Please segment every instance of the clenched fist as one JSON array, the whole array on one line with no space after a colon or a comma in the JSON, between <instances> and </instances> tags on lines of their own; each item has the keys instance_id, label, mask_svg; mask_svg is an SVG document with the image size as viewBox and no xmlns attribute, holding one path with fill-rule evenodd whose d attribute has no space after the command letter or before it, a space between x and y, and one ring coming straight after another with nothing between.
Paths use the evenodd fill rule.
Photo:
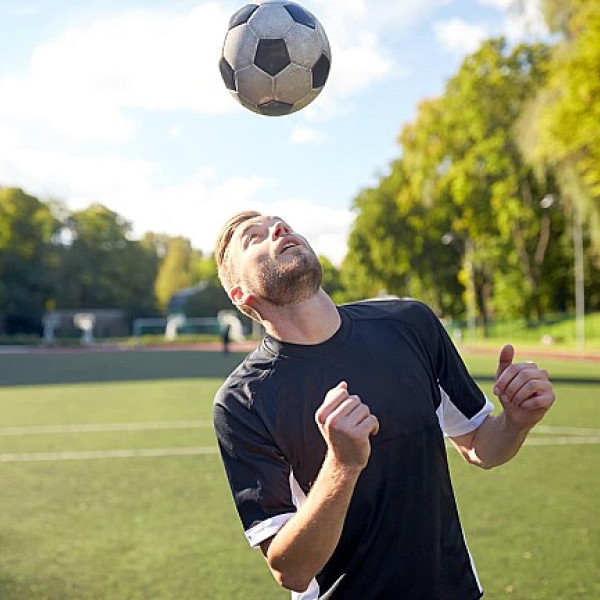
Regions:
<instances>
[{"instance_id":1,"label":"clenched fist","mask_svg":"<svg viewBox=\"0 0 600 600\"><path fill-rule=\"evenodd\" d=\"M371 413L369 407L363 403L359 397L348 392L348 386L346 382L340 382L337 386L329 391L315 415L318 426L327 444L328 450L339 463L346 468L362 470L367 464L371 452L370 436L379 433L379 423L377 417Z\"/></svg>"}]
</instances>

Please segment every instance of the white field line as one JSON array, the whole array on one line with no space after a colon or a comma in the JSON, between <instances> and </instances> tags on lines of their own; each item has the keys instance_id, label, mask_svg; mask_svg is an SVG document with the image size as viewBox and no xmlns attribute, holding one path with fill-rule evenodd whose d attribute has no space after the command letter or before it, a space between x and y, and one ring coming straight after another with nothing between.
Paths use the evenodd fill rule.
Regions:
<instances>
[{"instance_id":1,"label":"white field line","mask_svg":"<svg viewBox=\"0 0 600 600\"><path fill-rule=\"evenodd\" d=\"M168 421L166 422L147 422L112 424L78 424L62 425L40 426L29 426L0 428L0 436L13 436L55 434L82 433L119 432L147 431L148 430L171 430L205 428L212 427L211 421Z\"/></svg>"},{"instance_id":2,"label":"white field line","mask_svg":"<svg viewBox=\"0 0 600 600\"><path fill-rule=\"evenodd\" d=\"M0 428L0 436L13 436L82 433L120 432L148 431L153 430L180 430L185 429L208 428L212 427L212 422L205 420L195 421L174 421L119 423L93 424L75 424L40 426L24 426ZM531 434L595 437L600 435L600 429L592 428L566 427L537 425Z\"/></svg>"},{"instance_id":3,"label":"white field line","mask_svg":"<svg viewBox=\"0 0 600 600\"><path fill-rule=\"evenodd\" d=\"M219 451L216 446L208 446L204 447L188 447L141 449L129 449L98 451L41 453L6 454L0 454L0 463L19 462L37 462L41 461L50 462L82 460L130 458L148 458L211 455L215 454ZM564 437L531 437L526 440L525 444L529 446L553 446L576 445L600 445L600 436L585 437L581 436L566 436Z\"/></svg>"},{"instance_id":4,"label":"white field line","mask_svg":"<svg viewBox=\"0 0 600 600\"><path fill-rule=\"evenodd\" d=\"M600 444L600 435L598 436L564 436L562 437L558 436L554 437L548 436L531 436L526 439L525 445L530 446L555 446L578 445L588 445Z\"/></svg>"},{"instance_id":5,"label":"white field line","mask_svg":"<svg viewBox=\"0 0 600 600\"><path fill-rule=\"evenodd\" d=\"M19 462L48 461L53 462L71 460L109 459L124 458L147 458L166 457L207 455L216 454L218 450L216 446L210 446L208 447L190 447L168 448L142 449L130 449L99 451L69 452L45 453L5 454L0 454L0 462Z\"/></svg>"},{"instance_id":6,"label":"white field line","mask_svg":"<svg viewBox=\"0 0 600 600\"><path fill-rule=\"evenodd\" d=\"M576 436L600 436L600 429L594 428L565 427L555 426L537 425L532 431L532 433L542 434Z\"/></svg>"},{"instance_id":7,"label":"white field line","mask_svg":"<svg viewBox=\"0 0 600 600\"><path fill-rule=\"evenodd\" d=\"M40 453L0 454L0 463L15 462L50 461L105 459L147 457L145 458L207 455L214 454L218 451L216 446L188 447L112 450L96 451L75 451ZM211 421L168 421L166 422L149 422L118 424L91 424L0 428L0 436L81 433L114 432L128 432L137 431L191 429L212 427ZM524 444L531 446L600 445L600 429L567 427L556 427L539 425L532 432Z\"/></svg>"}]
</instances>

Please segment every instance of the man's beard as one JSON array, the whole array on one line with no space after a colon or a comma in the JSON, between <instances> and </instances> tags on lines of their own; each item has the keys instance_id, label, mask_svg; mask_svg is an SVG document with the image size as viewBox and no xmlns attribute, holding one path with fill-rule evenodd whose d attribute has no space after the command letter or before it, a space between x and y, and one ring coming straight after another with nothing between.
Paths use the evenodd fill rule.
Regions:
<instances>
[{"instance_id":1,"label":"man's beard","mask_svg":"<svg viewBox=\"0 0 600 600\"><path fill-rule=\"evenodd\" d=\"M322 279L322 270L319 260L312 251L303 251L283 260L269 257L261 263L260 270L255 274L253 285L257 297L277 306L283 306L295 303L309 298L317 293L320 287Z\"/></svg>"}]
</instances>

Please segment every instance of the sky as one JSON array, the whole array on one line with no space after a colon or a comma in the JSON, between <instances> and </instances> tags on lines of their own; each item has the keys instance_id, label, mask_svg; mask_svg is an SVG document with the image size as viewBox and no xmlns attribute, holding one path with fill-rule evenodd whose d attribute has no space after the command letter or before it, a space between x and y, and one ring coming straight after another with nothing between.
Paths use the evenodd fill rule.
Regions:
<instances>
[{"instance_id":1,"label":"sky","mask_svg":"<svg viewBox=\"0 0 600 600\"><path fill-rule=\"evenodd\" d=\"M71 210L80 210L99 202L130 221L134 239L148 231L188 237L196 249L211 253L218 230L231 214L247 208L282 217L309 240L316 251L339 265L346 252L348 235L353 221L352 201L363 189L374 186L401 152L396 139L403 125L413 120L420 100L441 95L447 80L484 39L504 35L512 43L545 35L537 0L520 0L520 12L511 7L515 0L299 0L322 23L332 48L332 68L325 89L309 107L286 117L267 117L247 111L230 96L219 75L218 64L229 17L246 2L238 0L97 0L88 3L69 0L0 0L0 186L17 186L43 200L61 200Z\"/></svg>"}]
</instances>

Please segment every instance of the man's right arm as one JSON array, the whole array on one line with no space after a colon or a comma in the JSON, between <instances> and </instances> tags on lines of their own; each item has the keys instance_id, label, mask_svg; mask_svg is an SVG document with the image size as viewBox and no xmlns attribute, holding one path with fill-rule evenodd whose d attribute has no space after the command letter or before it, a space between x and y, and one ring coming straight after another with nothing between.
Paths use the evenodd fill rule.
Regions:
<instances>
[{"instance_id":1,"label":"man's right arm","mask_svg":"<svg viewBox=\"0 0 600 600\"><path fill-rule=\"evenodd\" d=\"M261 548L276 580L284 587L299 592L306 590L315 576L325 565L333 553L339 541L348 509L358 477L366 465L370 455L370 436L378 433L379 425L377 419L357 396L349 395L346 382L341 383L329 391L315 416L321 432L327 444L327 453L320 471L305 501L295 514L275 536L261 543Z\"/></svg>"}]
</instances>

